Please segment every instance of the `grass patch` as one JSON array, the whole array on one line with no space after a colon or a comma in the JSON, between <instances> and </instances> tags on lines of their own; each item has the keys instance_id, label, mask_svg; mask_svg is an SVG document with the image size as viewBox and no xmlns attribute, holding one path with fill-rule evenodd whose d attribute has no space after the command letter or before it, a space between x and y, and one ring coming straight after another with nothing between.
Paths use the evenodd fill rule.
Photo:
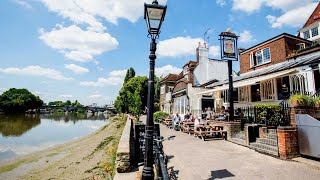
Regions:
<instances>
[{"instance_id":1,"label":"grass patch","mask_svg":"<svg viewBox=\"0 0 320 180\"><path fill-rule=\"evenodd\" d=\"M23 164L28 163L36 162L39 159L25 159L17 161L14 162L0 167L0 173L8 172L11 171L19 166Z\"/></svg>"},{"instance_id":2,"label":"grass patch","mask_svg":"<svg viewBox=\"0 0 320 180\"><path fill-rule=\"evenodd\" d=\"M45 156L48 157L52 157L59 154L59 152L53 152L47 155Z\"/></svg>"},{"instance_id":3,"label":"grass patch","mask_svg":"<svg viewBox=\"0 0 320 180\"><path fill-rule=\"evenodd\" d=\"M95 152L96 153L98 151L99 151L105 148L110 142L114 140L114 136L110 136L106 138L98 144L96 148L92 151L92 153L82 159L84 159L91 158Z\"/></svg>"}]
</instances>

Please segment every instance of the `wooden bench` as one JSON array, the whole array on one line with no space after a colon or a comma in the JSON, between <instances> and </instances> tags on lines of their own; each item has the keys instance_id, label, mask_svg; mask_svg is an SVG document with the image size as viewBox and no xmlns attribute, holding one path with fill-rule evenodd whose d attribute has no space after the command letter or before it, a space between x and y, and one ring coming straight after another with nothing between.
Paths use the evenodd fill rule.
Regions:
<instances>
[{"instance_id":1,"label":"wooden bench","mask_svg":"<svg viewBox=\"0 0 320 180\"><path fill-rule=\"evenodd\" d=\"M167 127L171 129L172 127L172 119L165 119L165 121L164 122Z\"/></svg>"}]
</instances>

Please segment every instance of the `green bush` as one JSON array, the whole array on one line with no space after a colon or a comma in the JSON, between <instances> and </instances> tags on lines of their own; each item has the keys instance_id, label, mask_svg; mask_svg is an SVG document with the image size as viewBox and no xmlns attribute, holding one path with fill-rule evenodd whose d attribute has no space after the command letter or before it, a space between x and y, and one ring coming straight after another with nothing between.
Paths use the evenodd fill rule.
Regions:
<instances>
[{"instance_id":1,"label":"green bush","mask_svg":"<svg viewBox=\"0 0 320 180\"><path fill-rule=\"evenodd\" d=\"M169 116L169 114L165 112L160 111L156 111L158 112L155 112L153 116L154 116L154 120L155 122L159 122L162 118L165 118Z\"/></svg>"},{"instance_id":2,"label":"green bush","mask_svg":"<svg viewBox=\"0 0 320 180\"><path fill-rule=\"evenodd\" d=\"M270 104L261 104L256 106L256 112L257 118L256 116L257 123L261 124L265 124L269 126L276 126L280 124L280 125L284 123L284 116L282 108L280 105Z\"/></svg>"}]
</instances>

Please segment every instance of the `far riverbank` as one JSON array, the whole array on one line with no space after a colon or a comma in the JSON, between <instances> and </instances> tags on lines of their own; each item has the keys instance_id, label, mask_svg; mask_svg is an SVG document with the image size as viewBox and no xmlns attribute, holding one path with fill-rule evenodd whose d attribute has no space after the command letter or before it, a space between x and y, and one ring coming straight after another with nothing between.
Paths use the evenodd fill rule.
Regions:
<instances>
[{"instance_id":1,"label":"far riverbank","mask_svg":"<svg viewBox=\"0 0 320 180\"><path fill-rule=\"evenodd\" d=\"M74 179L99 178L97 177L106 178L111 177L114 171L114 164L113 164L118 143L122 133L127 116L118 116L110 119L110 123L104 126L95 132L85 137L79 139L72 142L57 146L21 157L4 165L0 165L0 179Z\"/></svg>"}]
</instances>

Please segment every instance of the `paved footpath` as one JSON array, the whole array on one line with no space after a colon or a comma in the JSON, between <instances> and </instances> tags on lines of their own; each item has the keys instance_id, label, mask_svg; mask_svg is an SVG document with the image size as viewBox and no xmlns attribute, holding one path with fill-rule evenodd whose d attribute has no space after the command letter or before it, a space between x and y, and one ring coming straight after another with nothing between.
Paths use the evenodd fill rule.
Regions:
<instances>
[{"instance_id":1,"label":"paved footpath","mask_svg":"<svg viewBox=\"0 0 320 180\"><path fill-rule=\"evenodd\" d=\"M222 140L214 140L204 141L184 133L172 130L167 128L163 125L161 125L161 135L165 137L171 135L177 135L174 140L164 142L164 150L170 159L168 164L169 170L171 166L177 174L177 178L183 180L229 179L258 180L264 179L269 180L320 180L320 168L302 163L282 160L262 154L248 148Z\"/></svg>"}]
</instances>

